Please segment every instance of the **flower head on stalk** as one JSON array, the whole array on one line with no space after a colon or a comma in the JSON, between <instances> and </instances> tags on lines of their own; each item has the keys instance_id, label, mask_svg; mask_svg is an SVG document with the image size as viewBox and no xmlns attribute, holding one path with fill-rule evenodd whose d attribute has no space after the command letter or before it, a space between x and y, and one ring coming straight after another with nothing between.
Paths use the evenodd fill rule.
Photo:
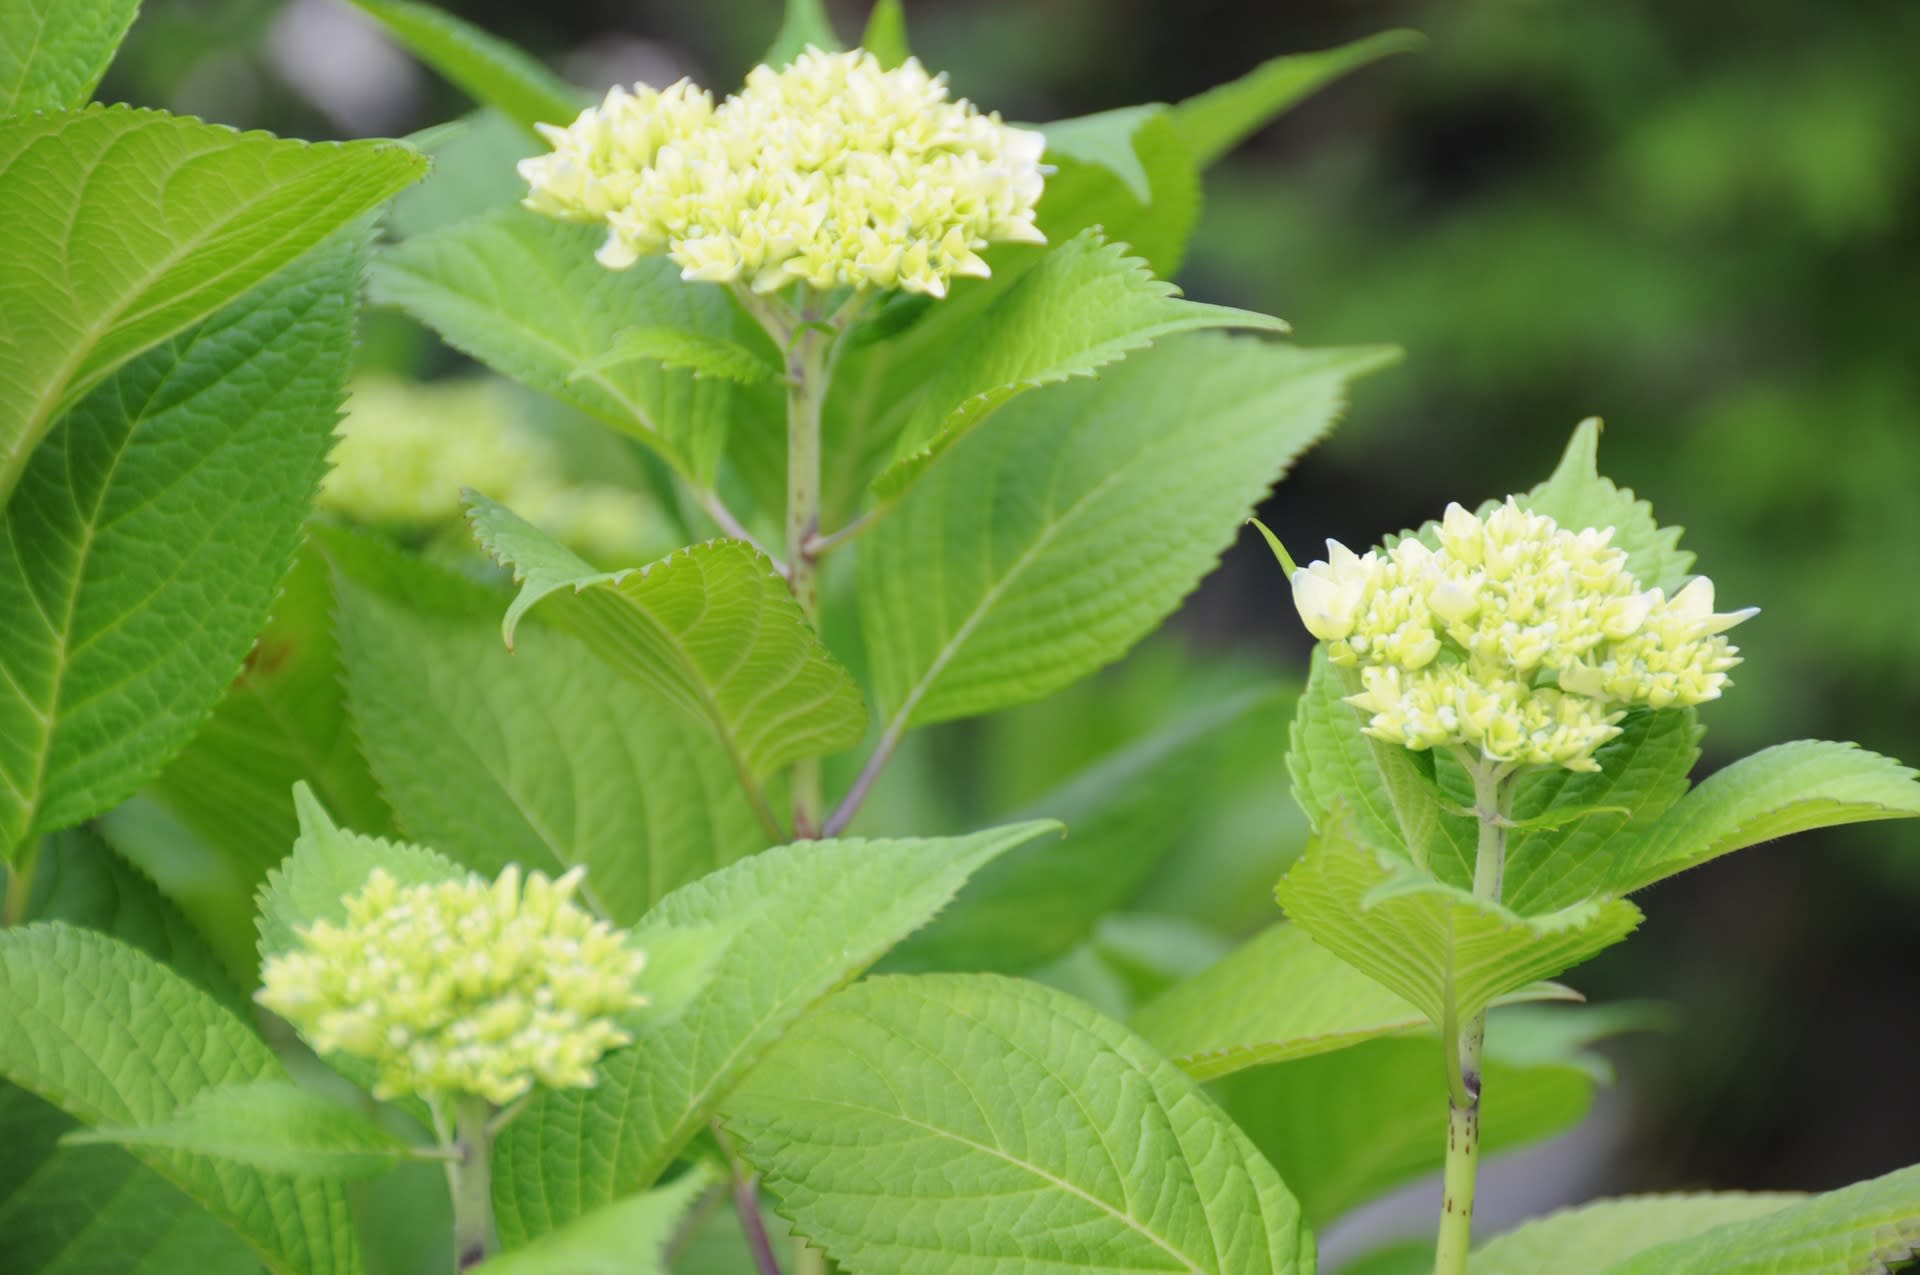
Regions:
<instances>
[{"instance_id":1,"label":"flower head on stalk","mask_svg":"<svg viewBox=\"0 0 1920 1275\"><path fill-rule=\"evenodd\" d=\"M1291 591L1303 621L1336 664L1358 669L1362 690L1349 701L1368 715L1367 733L1416 750L1464 747L1495 765L1597 770L1594 752L1616 735L1628 707L1697 705L1720 696L1739 657L1724 632L1756 612L1714 613L1712 581L1697 576L1669 599L1661 588L1641 589L1609 528L1572 531L1510 499L1481 516L1450 504L1435 536L1435 548L1415 536L1359 556L1330 540L1327 559L1293 571Z\"/></svg>"},{"instance_id":2,"label":"flower head on stalk","mask_svg":"<svg viewBox=\"0 0 1920 1275\"><path fill-rule=\"evenodd\" d=\"M994 242L1045 242L1033 219L1043 184L1043 138L948 97L944 76L930 75L914 58L889 71L864 50L830 54L810 48L784 69L757 66L740 92L719 104L684 80L663 91L616 88L567 128L541 127L554 150L519 165L531 187L526 206L550 216L605 224L609 230L598 259L611 268L625 268L642 256L665 254L692 280L743 284L763 293L797 282L815 289L900 289L943 297L952 278L990 272L979 253Z\"/></svg>"},{"instance_id":3,"label":"flower head on stalk","mask_svg":"<svg viewBox=\"0 0 1920 1275\"><path fill-rule=\"evenodd\" d=\"M605 1052L632 1040L616 1016L647 1003L636 987L646 958L621 934L571 901L583 874L578 867L555 880L510 865L494 883L478 877L405 887L377 868L360 891L346 899L342 923L321 921L299 931L299 946L266 962L259 1002L288 1020L320 1053L339 1052L369 1060L377 1068L376 1096L479 1097L502 1107L538 1083L554 1088L590 1087L595 1064Z\"/></svg>"}]
</instances>

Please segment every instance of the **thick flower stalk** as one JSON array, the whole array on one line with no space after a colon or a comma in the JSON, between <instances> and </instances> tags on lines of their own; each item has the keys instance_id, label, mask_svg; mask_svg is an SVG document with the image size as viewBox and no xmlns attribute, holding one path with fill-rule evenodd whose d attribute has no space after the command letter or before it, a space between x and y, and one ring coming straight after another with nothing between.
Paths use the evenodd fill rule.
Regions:
<instances>
[{"instance_id":1,"label":"thick flower stalk","mask_svg":"<svg viewBox=\"0 0 1920 1275\"><path fill-rule=\"evenodd\" d=\"M1366 733L1415 750L1454 749L1506 771L1534 765L1596 770L1595 752L1616 734L1628 708L1696 705L1719 697L1739 656L1724 632L1756 612L1714 613L1712 581L1697 576L1669 599L1661 588L1641 589L1609 529L1570 531L1510 499L1481 517L1452 504L1435 532L1435 547L1413 535L1361 556L1330 540L1328 557L1292 573L1293 598L1307 629L1326 643L1333 663L1358 670L1362 689L1348 700L1368 715Z\"/></svg>"},{"instance_id":2,"label":"thick flower stalk","mask_svg":"<svg viewBox=\"0 0 1920 1275\"><path fill-rule=\"evenodd\" d=\"M553 150L519 165L531 188L527 206L546 215L607 226L601 263L622 269L644 256L665 254L689 280L744 284L762 294L799 282L821 293L841 288L903 290L943 297L953 277L987 275L980 252L994 242L1045 242L1033 219L1043 185L1042 134L1013 128L962 100L949 100L944 77L931 75L914 58L889 71L867 52L826 53L810 48L786 68L756 67L740 92L715 106L710 95L683 80L664 90L615 88L567 128L541 127Z\"/></svg>"}]
</instances>

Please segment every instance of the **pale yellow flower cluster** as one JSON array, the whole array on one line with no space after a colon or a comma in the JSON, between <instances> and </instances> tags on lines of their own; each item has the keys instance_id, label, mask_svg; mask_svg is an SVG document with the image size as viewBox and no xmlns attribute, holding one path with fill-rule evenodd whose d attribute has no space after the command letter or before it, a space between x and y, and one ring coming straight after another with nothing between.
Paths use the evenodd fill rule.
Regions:
<instances>
[{"instance_id":1,"label":"pale yellow flower cluster","mask_svg":"<svg viewBox=\"0 0 1920 1275\"><path fill-rule=\"evenodd\" d=\"M1042 134L1013 128L962 100L949 100L944 77L930 75L914 58L889 71L865 51L829 54L810 48L784 70L756 67L741 91L715 107L709 95L683 80L663 91L615 88L566 129L542 126L553 153L521 161L520 172L532 187L526 205L546 215L608 226L599 260L613 269L664 252L689 280L746 283L761 293L799 282L813 288L900 289L943 297L952 278L990 273L979 253L994 242L1045 242L1034 218L1044 179Z\"/></svg>"},{"instance_id":2,"label":"pale yellow flower cluster","mask_svg":"<svg viewBox=\"0 0 1920 1275\"><path fill-rule=\"evenodd\" d=\"M583 872L577 868L554 881L537 872L522 880L518 867L510 867L492 884L476 876L428 885L403 886L377 868L360 891L347 899L345 923L319 922L299 932L301 946L266 962L257 999L287 1020L321 1053L338 1052L369 1060L377 1069L376 1097L478 1095L497 1105L509 1104L537 1083L556 1089L593 1086L595 1064L605 1052L632 1040L615 1016L646 1004L636 986L646 958L617 931L571 902Z\"/></svg>"},{"instance_id":3,"label":"pale yellow flower cluster","mask_svg":"<svg viewBox=\"0 0 1920 1275\"><path fill-rule=\"evenodd\" d=\"M1332 662L1359 670L1363 690L1349 700L1369 716L1367 733L1417 750L1464 746L1496 764L1596 769L1593 753L1616 734L1628 706L1695 705L1719 697L1738 656L1723 634L1755 611L1714 614L1712 581L1698 576L1668 599L1660 588L1641 590L1609 528L1571 531L1509 499L1482 518L1451 504L1437 530L1437 549L1411 536L1384 550L1358 555L1330 540L1328 559L1296 570L1291 578L1294 600L1308 630L1327 643Z\"/></svg>"}]
</instances>

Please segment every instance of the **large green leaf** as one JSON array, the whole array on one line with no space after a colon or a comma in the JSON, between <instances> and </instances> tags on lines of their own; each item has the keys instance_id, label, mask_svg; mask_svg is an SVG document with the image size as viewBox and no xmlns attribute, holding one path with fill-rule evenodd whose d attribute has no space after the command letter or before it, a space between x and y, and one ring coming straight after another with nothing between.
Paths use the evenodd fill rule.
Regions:
<instances>
[{"instance_id":1,"label":"large green leaf","mask_svg":"<svg viewBox=\"0 0 1920 1275\"><path fill-rule=\"evenodd\" d=\"M282 1078L281 1068L263 1041L197 987L130 946L62 923L42 923L0 933L0 1073L89 1124L144 1124L160 1121L210 1087ZM263 1172L166 1149L142 1147L138 1156L237 1230L274 1271L293 1275L355 1275L361 1268L347 1200L339 1185Z\"/></svg>"},{"instance_id":2,"label":"large green leaf","mask_svg":"<svg viewBox=\"0 0 1920 1275\"><path fill-rule=\"evenodd\" d=\"M0 344L0 501L11 493L33 450L63 411L135 354L208 316L422 174L426 161L396 142L309 144L231 130L153 111L90 108L0 120L0 206L9 210L8 233L0 244L0 307L10 339Z\"/></svg>"},{"instance_id":3,"label":"large green leaf","mask_svg":"<svg viewBox=\"0 0 1920 1275\"><path fill-rule=\"evenodd\" d=\"M139 0L0 0L0 117L81 106L99 82L139 8Z\"/></svg>"},{"instance_id":4,"label":"large green leaf","mask_svg":"<svg viewBox=\"0 0 1920 1275\"><path fill-rule=\"evenodd\" d=\"M710 486L740 397L740 387L639 360L594 367L627 329L669 327L727 341L759 341L723 287L683 282L676 267L663 258L645 258L627 271L606 270L593 257L602 233L594 227L559 222L513 206L416 235L380 254L373 269L373 296L379 302L401 307L456 348L503 374L558 399L648 443L694 482Z\"/></svg>"},{"instance_id":5,"label":"large green leaf","mask_svg":"<svg viewBox=\"0 0 1920 1275\"><path fill-rule=\"evenodd\" d=\"M708 986L676 1020L604 1060L597 1088L542 1094L504 1131L495 1158L495 1200L501 1234L512 1244L545 1232L655 1181L712 1115L715 1107L803 1012L870 966L880 955L948 903L973 871L1057 827L1038 822L947 839L802 842L766 851L676 891L648 916L648 924L730 927L735 933Z\"/></svg>"},{"instance_id":6,"label":"large green leaf","mask_svg":"<svg viewBox=\"0 0 1920 1275\"><path fill-rule=\"evenodd\" d=\"M668 1275L667 1252L693 1203L712 1183L712 1174L697 1168L664 1187L616 1200L482 1265L483 1275Z\"/></svg>"},{"instance_id":7,"label":"large green leaf","mask_svg":"<svg viewBox=\"0 0 1920 1275\"><path fill-rule=\"evenodd\" d=\"M1562 526L1573 529L1614 527L1613 544L1628 554L1628 567L1643 587L1662 587L1670 596L1685 582L1696 555L1678 547L1683 528L1658 526L1650 504L1598 474L1597 452L1601 422L1590 418L1577 427L1554 474L1518 499L1525 508L1552 516Z\"/></svg>"},{"instance_id":8,"label":"large green leaf","mask_svg":"<svg viewBox=\"0 0 1920 1275\"><path fill-rule=\"evenodd\" d=\"M1118 658L1176 607L1232 541L1239 525L1293 457L1330 427L1343 404L1347 381L1392 359L1392 351L1378 348L1308 350L1213 334L1177 337L1091 381L1055 386L1019 399L951 448L894 513L861 543L859 574L863 623L873 678L889 730L987 712L1039 698Z\"/></svg>"},{"instance_id":9,"label":"large green leaf","mask_svg":"<svg viewBox=\"0 0 1920 1275\"><path fill-rule=\"evenodd\" d=\"M618 925L631 925L668 892L768 844L724 751L700 726L661 710L651 698L565 636L530 625L511 653L500 643L498 617L504 601L492 591L359 537L328 536L329 554L341 572L339 628L354 719L368 757L405 833L493 876L511 862L556 875L578 864L588 869L581 897Z\"/></svg>"},{"instance_id":10,"label":"large green leaf","mask_svg":"<svg viewBox=\"0 0 1920 1275\"><path fill-rule=\"evenodd\" d=\"M1425 37L1415 30L1391 30L1327 50L1274 57L1244 76L1181 102L1170 110L1170 122L1199 168L1208 167L1274 117L1332 81L1387 56L1415 51L1425 46Z\"/></svg>"},{"instance_id":11,"label":"large green leaf","mask_svg":"<svg viewBox=\"0 0 1920 1275\"><path fill-rule=\"evenodd\" d=\"M1278 696L1269 688L1236 696L1198 710L1096 764L1025 808L1023 815L1060 819L1069 832L1059 843L1038 843L1001 859L980 872L933 924L908 940L889 959L888 968L903 970L933 969L1023 973L1061 956L1092 935L1101 918L1129 902L1190 826L1192 794L1214 770L1228 732L1274 708Z\"/></svg>"},{"instance_id":12,"label":"large green leaf","mask_svg":"<svg viewBox=\"0 0 1920 1275\"><path fill-rule=\"evenodd\" d=\"M796 1027L726 1105L725 1120L797 1229L850 1271L929 1275L972 1275L1019 1270L1148 1270L1243 1275L1313 1270L1313 1243L1294 1200L1270 1165L1198 1087L1135 1035L1064 992L994 975L923 975L873 979L837 996Z\"/></svg>"},{"instance_id":13,"label":"large green leaf","mask_svg":"<svg viewBox=\"0 0 1920 1275\"><path fill-rule=\"evenodd\" d=\"M1175 286L1153 277L1146 264L1089 230L1051 252L982 314L976 337L950 354L941 372L922 393L897 442L894 461L875 482L884 499L895 499L966 433L1022 393L1047 384L1086 376L1172 333L1227 327L1287 331L1284 321L1258 313L1182 300Z\"/></svg>"},{"instance_id":14,"label":"large green leaf","mask_svg":"<svg viewBox=\"0 0 1920 1275\"><path fill-rule=\"evenodd\" d=\"M1605 1269L1605 1275L1879 1275L1920 1254L1920 1167L1911 1167L1738 1221L1730 1221L1694 1236L1657 1245Z\"/></svg>"},{"instance_id":15,"label":"large green leaf","mask_svg":"<svg viewBox=\"0 0 1920 1275\"><path fill-rule=\"evenodd\" d=\"M75 1123L57 1108L16 1087L0 1082L0 1191L0 1252L5 1255L9 1275L174 1275L189 1269L200 1275L259 1275L261 1263L237 1233L167 1180L126 1153L110 1148L61 1148L57 1139Z\"/></svg>"},{"instance_id":16,"label":"large green leaf","mask_svg":"<svg viewBox=\"0 0 1920 1275\"><path fill-rule=\"evenodd\" d=\"M1442 1045L1435 1035L1375 1039L1341 1051L1238 1072L1209 1086L1212 1093L1272 1162L1299 1199L1309 1222L1320 1227L1371 1199L1443 1165L1448 1123ZM1530 1011L1497 1011L1490 1020L1483 1080L1481 1147L1487 1153L1539 1140L1577 1124L1591 1107L1597 1064L1577 1053L1584 1040L1577 1036L1542 1051L1531 1038ZM1536 1269L1560 1275L1557 1265ZM1553 1011L1559 1018L1579 1011Z\"/></svg>"},{"instance_id":17,"label":"large green leaf","mask_svg":"<svg viewBox=\"0 0 1920 1275\"><path fill-rule=\"evenodd\" d=\"M1303 857L1282 881L1276 893L1287 914L1322 946L1413 1004L1438 1025L1465 1023L1504 995L1558 974L1622 939L1637 926L1642 914L1625 899L1599 898L1544 914L1527 916L1421 875L1403 863L1358 842L1337 825L1321 829Z\"/></svg>"},{"instance_id":18,"label":"large green leaf","mask_svg":"<svg viewBox=\"0 0 1920 1275\"><path fill-rule=\"evenodd\" d=\"M489 34L434 6L409 0L351 0L356 6L377 20L414 54L480 103L497 109L527 130L537 123L570 124L585 104L583 94L511 44Z\"/></svg>"},{"instance_id":19,"label":"large green leaf","mask_svg":"<svg viewBox=\"0 0 1920 1275\"><path fill-rule=\"evenodd\" d=\"M349 231L190 333L139 358L89 394L36 452L0 521L0 854L11 855L32 836L94 816L131 793L186 744L237 674L295 553L301 520L322 475L343 390L366 233ZM39 334L38 320L0 300L16 330ZM10 353L35 344L21 339L0 348Z\"/></svg>"},{"instance_id":20,"label":"large green leaf","mask_svg":"<svg viewBox=\"0 0 1920 1275\"><path fill-rule=\"evenodd\" d=\"M1490 1241L1471 1255L1468 1275L1537 1275L1544 1270L1559 1275L1598 1275L1643 1249L1701 1234L1725 1224L1760 1217L1804 1198L1796 1195L1728 1193L1637 1197L1603 1201L1560 1212L1525 1224Z\"/></svg>"},{"instance_id":21,"label":"large green leaf","mask_svg":"<svg viewBox=\"0 0 1920 1275\"><path fill-rule=\"evenodd\" d=\"M261 1081L204 1089L160 1119L140 1124L107 1124L67 1136L69 1145L105 1144L171 1150L294 1177L345 1179L377 1176L393 1168L408 1151L405 1145L367 1117L288 1081Z\"/></svg>"},{"instance_id":22,"label":"large green leaf","mask_svg":"<svg viewBox=\"0 0 1920 1275\"><path fill-rule=\"evenodd\" d=\"M851 675L831 657L780 577L760 553L741 541L721 540L688 548L647 567L615 573L600 572L497 503L475 494L469 507L477 535L489 552L511 569L524 587L507 611L503 630L509 645L526 610L552 596L542 615L581 639L619 673L714 731L749 784L793 761L849 748L865 734L868 715Z\"/></svg>"},{"instance_id":23,"label":"large green leaf","mask_svg":"<svg viewBox=\"0 0 1920 1275\"><path fill-rule=\"evenodd\" d=\"M1610 888L1629 892L1735 850L1796 832L1850 823L1920 816L1920 774L1892 760L1850 744L1821 741L1797 741L1770 747L1718 771L1685 796L1658 823L1616 853Z\"/></svg>"}]
</instances>

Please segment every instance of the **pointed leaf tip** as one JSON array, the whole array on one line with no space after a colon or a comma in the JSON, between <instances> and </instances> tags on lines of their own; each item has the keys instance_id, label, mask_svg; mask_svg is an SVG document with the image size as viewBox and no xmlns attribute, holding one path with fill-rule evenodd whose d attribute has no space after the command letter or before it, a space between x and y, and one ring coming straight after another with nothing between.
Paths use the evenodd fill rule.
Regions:
<instances>
[{"instance_id":1,"label":"pointed leaf tip","mask_svg":"<svg viewBox=\"0 0 1920 1275\"><path fill-rule=\"evenodd\" d=\"M1289 580L1298 568L1275 533L1256 517L1250 517L1246 523L1257 528L1268 544L1282 568L1284 576Z\"/></svg>"}]
</instances>

